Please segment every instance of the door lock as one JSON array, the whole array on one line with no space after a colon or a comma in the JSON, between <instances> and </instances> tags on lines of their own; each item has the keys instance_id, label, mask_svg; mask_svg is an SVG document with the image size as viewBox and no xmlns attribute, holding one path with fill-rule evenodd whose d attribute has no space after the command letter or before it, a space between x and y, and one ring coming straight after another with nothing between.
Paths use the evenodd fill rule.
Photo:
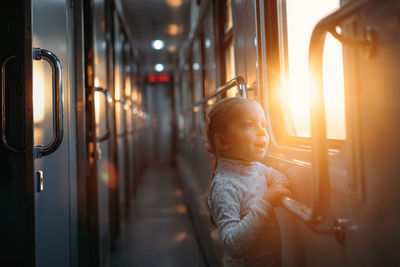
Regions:
<instances>
[{"instance_id":1,"label":"door lock","mask_svg":"<svg viewBox=\"0 0 400 267\"><path fill-rule=\"evenodd\" d=\"M37 172L36 170L34 176L35 176L37 192L39 193L39 192L43 191L44 187L43 182L43 171L39 170Z\"/></svg>"}]
</instances>

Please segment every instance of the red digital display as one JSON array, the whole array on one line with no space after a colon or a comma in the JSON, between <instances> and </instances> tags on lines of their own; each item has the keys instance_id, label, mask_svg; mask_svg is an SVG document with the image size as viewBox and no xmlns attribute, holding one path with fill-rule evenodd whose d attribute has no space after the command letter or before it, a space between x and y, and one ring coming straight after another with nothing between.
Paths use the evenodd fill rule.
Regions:
<instances>
[{"instance_id":1,"label":"red digital display","mask_svg":"<svg viewBox=\"0 0 400 267\"><path fill-rule=\"evenodd\" d=\"M165 83L170 82L171 79L169 74L149 74L147 78L148 83Z\"/></svg>"}]
</instances>

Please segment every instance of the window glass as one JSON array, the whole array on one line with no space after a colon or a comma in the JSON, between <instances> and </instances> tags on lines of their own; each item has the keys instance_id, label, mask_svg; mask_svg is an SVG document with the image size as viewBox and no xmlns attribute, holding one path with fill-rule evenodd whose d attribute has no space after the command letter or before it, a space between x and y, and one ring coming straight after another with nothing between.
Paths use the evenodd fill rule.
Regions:
<instances>
[{"instance_id":1,"label":"window glass","mask_svg":"<svg viewBox=\"0 0 400 267\"><path fill-rule=\"evenodd\" d=\"M215 91L217 86L216 81L217 80L216 75L216 61L215 48L214 33L214 29L213 16L209 15L207 19L204 30L203 44L202 45L204 53L203 52L204 62L203 66L204 70L204 94L207 95L212 92Z\"/></svg>"},{"instance_id":2,"label":"window glass","mask_svg":"<svg viewBox=\"0 0 400 267\"><path fill-rule=\"evenodd\" d=\"M225 19L225 23L224 27L225 33L229 32L229 31L232 27L233 23L232 22L232 15L231 0L227 0L226 3Z\"/></svg>"},{"instance_id":3,"label":"window glass","mask_svg":"<svg viewBox=\"0 0 400 267\"><path fill-rule=\"evenodd\" d=\"M201 55L200 44L200 40L196 40L194 43L193 48L193 60L191 68L192 68L193 82L193 91L194 103L200 101L203 96L203 89L202 68Z\"/></svg>"},{"instance_id":4,"label":"window glass","mask_svg":"<svg viewBox=\"0 0 400 267\"><path fill-rule=\"evenodd\" d=\"M235 75L235 67L234 48L231 41L226 47L225 54L225 74L226 82L231 80ZM237 90L237 88L235 87L230 90L227 91L228 98L229 97L231 97L236 96Z\"/></svg>"},{"instance_id":5,"label":"window glass","mask_svg":"<svg viewBox=\"0 0 400 267\"><path fill-rule=\"evenodd\" d=\"M318 21L336 9L340 6L339 0L308 0L304 1L292 0L281 1L279 16L280 26L279 33L280 31L281 74L281 86L280 90L285 124L289 134L294 136L307 137L311 137L310 116L310 90L308 68L308 52L311 34L313 29ZM325 43L324 53L323 76L324 92L327 128L327 136L331 139L345 139L344 89L343 72L342 45L328 33ZM286 1L286 5L282 4Z\"/></svg>"}]
</instances>

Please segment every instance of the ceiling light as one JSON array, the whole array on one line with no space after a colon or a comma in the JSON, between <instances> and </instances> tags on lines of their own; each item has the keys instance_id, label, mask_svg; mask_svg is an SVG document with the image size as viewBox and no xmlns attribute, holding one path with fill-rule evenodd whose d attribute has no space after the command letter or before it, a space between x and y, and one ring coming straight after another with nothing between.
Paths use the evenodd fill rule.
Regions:
<instances>
[{"instance_id":1,"label":"ceiling light","mask_svg":"<svg viewBox=\"0 0 400 267\"><path fill-rule=\"evenodd\" d=\"M152 47L157 50L161 50L164 46L164 42L161 40L154 40L152 43Z\"/></svg>"},{"instance_id":2,"label":"ceiling light","mask_svg":"<svg viewBox=\"0 0 400 267\"><path fill-rule=\"evenodd\" d=\"M159 63L155 65L154 68L157 72L162 72L164 69L164 65Z\"/></svg>"},{"instance_id":3,"label":"ceiling light","mask_svg":"<svg viewBox=\"0 0 400 267\"><path fill-rule=\"evenodd\" d=\"M205 46L206 48L210 48L211 46L211 40L207 38L205 41Z\"/></svg>"},{"instance_id":4,"label":"ceiling light","mask_svg":"<svg viewBox=\"0 0 400 267\"><path fill-rule=\"evenodd\" d=\"M197 71L198 69L199 71L200 67L199 63L195 62L194 62L192 66L193 70Z\"/></svg>"},{"instance_id":5,"label":"ceiling light","mask_svg":"<svg viewBox=\"0 0 400 267\"><path fill-rule=\"evenodd\" d=\"M176 8L182 5L182 0L166 0L167 5L169 5L171 7Z\"/></svg>"}]
</instances>

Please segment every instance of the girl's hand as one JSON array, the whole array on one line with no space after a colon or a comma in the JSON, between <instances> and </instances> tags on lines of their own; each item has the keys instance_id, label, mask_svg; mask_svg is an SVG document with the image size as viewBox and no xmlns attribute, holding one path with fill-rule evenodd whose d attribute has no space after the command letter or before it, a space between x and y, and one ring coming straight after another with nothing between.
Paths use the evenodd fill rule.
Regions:
<instances>
[{"instance_id":1,"label":"girl's hand","mask_svg":"<svg viewBox=\"0 0 400 267\"><path fill-rule=\"evenodd\" d=\"M275 184L269 188L268 192L264 194L264 195L262 198L269 203L274 207L278 206L280 205L283 198L283 197L292 195L291 194L291 192L281 184Z\"/></svg>"}]
</instances>

